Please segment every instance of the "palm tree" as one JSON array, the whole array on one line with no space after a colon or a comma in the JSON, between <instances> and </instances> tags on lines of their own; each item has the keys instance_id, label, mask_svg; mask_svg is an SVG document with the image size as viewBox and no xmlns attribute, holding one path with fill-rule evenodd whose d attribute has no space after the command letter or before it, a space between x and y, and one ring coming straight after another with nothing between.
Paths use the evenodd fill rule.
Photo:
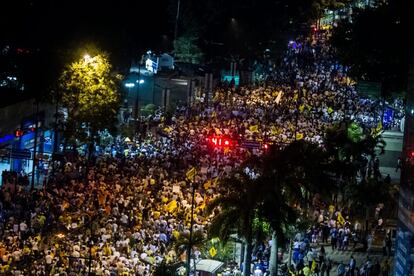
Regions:
<instances>
[{"instance_id":1,"label":"palm tree","mask_svg":"<svg viewBox=\"0 0 414 276\"><path fill-rule=\"evenodd\" d=\"M383 154L385 146L385 141L379 136L375 136L370 133L369 129L363 127L354 122L348 121L344 121L327 130L324 141L325 148L330 159L328 170L335 173L335 176L339 185L340 191L346 189L345 185L356 185L358 172L363 171L366 165L366 158L368 157L372 159L378 155Z\"/></svg>"},{"instance_id":2,"label":"palm tree","mask_svg":"<svg viewBox=\"0 0 414 276\"><path fill-rule=\"evenodd\" d=\"M260 180L262 187L265 187L263 203L260 209L262 216L266 218L269 222L273 231L272 236L272 246L270 262L270 275L277 275L277 243L283 241L288 228L299 223L297 213L304 211L299 206L303 205L305 210L301 223L307 218L307 207L311 199L311 195L316 193L328 195L333 188L333 183L326 171L326 155L318 145L301 140L292 143L282 150L278 146L271 147L267 154L262 159Z\"/></svg>"},{"instance_id":3,"label":"palm tree","mask_svg":"<svg viewBox=\"0 0 414 276\"><path fill-rule=\"evenodd\" d=\"M192 248L191 252L195 252L193 250L194 247L201 249L205 244L207 240L206 235L203 231L199 230L192 233L191 242L190 244L190 233L189 231L185 231L180 233L177 240L174 243L174 247L176 252L180 255L184 252L186 252L191 243ZM196 266L195 262L195 258L193 258L194 263L193 264L194 269Z\"/></svg>"},{"instance_id":4,"label":"palm tree","mask_svg":"<svg viewBox=\"0 0 414 276\"><path fill-rule=\"evenodd\" d=\"M349 199L353 207L357 210L365 210L365 230L368 231L369 225L369 210L374 208L378 203L384 203L392 197L390 195L391 191L391 187L387 186L384 182L374 178L371 178L359 184L351 184L347 186L346 194Z\"/></svg>"},{"instance_id":5,"label":"palm tree","mask_svg":"<svg viewBox=\"0 0 414 276\"><path fill-rule=\"evenodd\" d=\"M231 234L236 233L245 240L246 245L243 274L246 276L250 275L251 258L253 246L253 222L256 215L257 208L261 198L261 194L258 190L259 186L257 180L252 178L243 171L238 171L228 178L223 179L220 184L222 191L220 195L208 204L206 210L208 214L214 213L214 217L209 228L209 237L219 237L221 241L226 242L229 240Z\"/></svg>"}]
</instances>

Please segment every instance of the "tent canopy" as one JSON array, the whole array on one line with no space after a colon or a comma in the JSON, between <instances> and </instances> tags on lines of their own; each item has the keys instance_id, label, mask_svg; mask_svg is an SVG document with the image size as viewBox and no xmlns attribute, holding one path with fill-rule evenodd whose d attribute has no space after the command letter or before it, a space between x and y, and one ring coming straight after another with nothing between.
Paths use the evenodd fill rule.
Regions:
<instances>
[{"instance_id":1,"label":"tent canopy","mask_svg":"<svg viewBox=\"0 0 414 276\"><path fill-rule=\"evenodd\" d=\"M214 273L221 268L224 264L224 263L219 261L208 259L202 259L204 260L200 260L196 265L196 270L199 271L203 271L211 273Z\"/></svg>"}]
</instances>

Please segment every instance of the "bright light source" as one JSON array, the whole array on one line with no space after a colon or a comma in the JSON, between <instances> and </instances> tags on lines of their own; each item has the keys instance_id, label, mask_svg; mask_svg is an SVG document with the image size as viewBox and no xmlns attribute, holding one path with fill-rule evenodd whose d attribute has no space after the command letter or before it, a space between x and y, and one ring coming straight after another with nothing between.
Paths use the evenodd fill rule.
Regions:
<instances>
[{"instance_id":1,"label":"bright light source","mask_svg":"<svg viewBox=\"0 0 414 276\"><path fill-rule=\"evenodd\" d=\"M85 54L84 57L84 58L86 61L92 58L90 56L89 54Z\"/></svg>"},{"instance_id":2,"label":"bright light source","mask_svg":"<svg viewBox=\"0 0 414 276\"><path fill-rule=\"evenodd\" d=\"M136 85L133 83L127 83L126 82L125 87L130 88L134 87Z\"/></svg>"},{"instance_id":3,"label":"bright light source","mask_svg":"<svg viewBox=\"0 0 414 276\"><path fill-rule=\"evenodd\" d=\"M145 81L142 79L141 79L138 81L137 79L136 83L143 84Z\"/></svg>"}]
</instances>

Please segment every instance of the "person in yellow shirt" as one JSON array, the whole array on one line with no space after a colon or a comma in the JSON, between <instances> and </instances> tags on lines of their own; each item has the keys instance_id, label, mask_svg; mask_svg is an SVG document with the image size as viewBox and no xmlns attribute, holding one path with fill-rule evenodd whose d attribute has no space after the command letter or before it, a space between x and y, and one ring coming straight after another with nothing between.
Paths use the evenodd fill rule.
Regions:
<instances>
[{"instance_id":1,"label":"person in yellow shirt","mask_svg":"<svg viewBox=\"0 0 414 276\"><path fill-rule=\"evenodd\" d=\"M302 270L304 276L310 276L311 274L311 270L307 264L306 264L304 268Z\"/></svg>"}]
</instances>

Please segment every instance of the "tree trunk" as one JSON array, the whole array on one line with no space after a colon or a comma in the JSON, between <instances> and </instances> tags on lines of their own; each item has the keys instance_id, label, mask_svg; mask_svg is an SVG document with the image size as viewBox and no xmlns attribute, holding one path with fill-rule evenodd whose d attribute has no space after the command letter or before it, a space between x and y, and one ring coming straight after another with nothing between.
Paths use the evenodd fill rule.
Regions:
<instances>
[{"instance_id":1,"label":"tree trunk","mask_svg":"<svg viewBox=\"0 0 414 276\"><path fill-rule=\"evenodd\" d=\"M288 252L289 256L288 261L288 265L290 268L291 263L293 250L292 249L292 239L290 239L289 242L289 254Z\"/></svg>"},{"instance_id":2,"label":"tree trunk","mask_svg":"<svg viewBox=\"0 0 414 276\"><path fill-rule=\"evenodd\" d=\"M278 268L278 246L276 233L277 232L273 231L272 236L271 252L270 259L269 268L270 266L270 276L277 276Z\"/></svg>"},{"instance_id":3,"label":"tree trunk","mask_svg":"<svg viewBox=\"0 0 414 276\"><path fill-rule=\"evenodd\" d=\"M247 235L246 236L246 249L244 259L243 275L246 276L250 276L251 274L251 265L253 245L252 244L252 229L251 222L249 228Z\"/></svg>"},{"instance_id":4,"label":"tree trunk","mask_svg":"<svg viewBox=\"0 0 414 276\"><path fill-rule=\"evenodd\" d=\"M194 253L193 255L193 270L194 274L192 275L197 275L196 272L197 274L196 269L196 261Z\"/></svg>"},{"instance_id":5,"label":"tree trunk","mask_svg":"<svg viewBox=\"0 0 414 276\"><path fill-rule=\"evenodd\" d=\"M241 268L241 264L245 263L244 262L244 259L246 247L245 243L241 243L240 256L239 262Z\"/></svg>"}]
</instances>

